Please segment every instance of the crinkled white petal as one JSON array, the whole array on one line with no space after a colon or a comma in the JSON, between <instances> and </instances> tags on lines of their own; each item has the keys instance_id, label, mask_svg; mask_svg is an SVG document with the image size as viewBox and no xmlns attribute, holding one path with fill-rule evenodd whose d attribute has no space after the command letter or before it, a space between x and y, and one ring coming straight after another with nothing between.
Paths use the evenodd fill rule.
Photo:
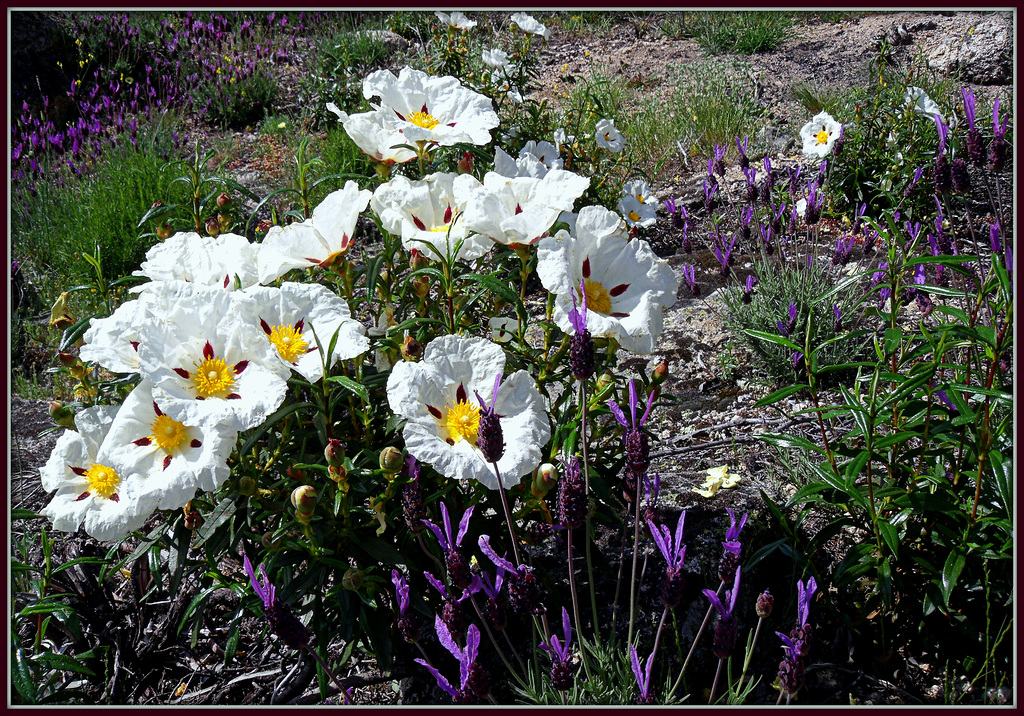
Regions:
<instances>
[{"instance_id":1,"label":"crinkled white petal","mask_svg":"<svg viewBox=\"0 0 1024 716\"><path fill-rule=\"evenodd\" d=\"M215 237L203 237L194 232L183 232L151 247L140 267L133 275L148 277L152 281L132 288L131 292L144 292L152 289L156 282L171 280L184 280L195 284L232 290L238 282L241 289L258 283L257 264L258 244L252 244L243 236L227 233Z\"/></svg>"},{"instance_id":2,"label":"crinkled white petal","mask_svg":"<svg viewBox=\"0 0 1024 716\"><path fill-rule=\"evenodd\" d=\"M208 291L183 299L170 309L166 321L140 327L140 374L154 383L154 394L160 409L175 419L190 425L210 419L237 420L239 430L255 427L280 406L286 394L288 369L273 353L262 331L240 317L246 312L240 305L252 299L242 294L233 297L229 293ZM236 370L231 390L238 398L200 397L191 376L204 359L203 350L208 342L213 350L215 357ZM187 378L178 373L176 368L190 374Z\"/></svg>"},{"instance_id":3,"label":"crinkled white petal","mask_svg":"<svg viewBox=\"0 0 1024 716\"><path fill-rule=\"evenodd\" d=\"M111 426L107 441L107 451L112 457L112 464L121 474L131 474L138 483L138 495L141 500L152 504L152 509L180 509L195 496L196 490L214 491L228 479L230 472L227 462L237 440L235 421L208 421L186 427L184 442L168 453L150 438L148 445L135 444L152 436L157 415L154 406L153 384L143 380L127 397Z\"/></svg>"},{"instance_id":4,"label":"crinkled white petal","mask_svg":"<svg viewBox=\"0 0 1024 716\"><path fill-rule=\"evenodd\" d=\"M369 349L369 342L362 324L352 319L348 303L324 285L284 282L280 288L252 287L244 293L254 300L239 311L255 309L255 313L243 314L252 324L262 328L261 321L270 327L285 325L294 326L301 320L301 335L307 344L307 351L293 362L286 362L277 349L272 349L278 359L310 381L319 380L323 374L323 365L317 339L321 341L326 352L335 333L337 338L330 365L357 357Z\"/></svg>"},{"instance_id":5,"label":"crinkled white petal","mask_svg":"<svg viewBox=\"0 0 1024 716\"><path fill-rule=\"evenodd\" d=\"M803 144L803 153L808 157L823 158L830 153L835 142L838 138L841 130L841 125L833 119L828 112L820 112L801 128L800 133ZM818 134L823 131L827 133L827 141L823 143L818 141Z\"/></svg>"},{"instance_id":6,"label":"crinkled white petal","mask_svg":"<svg viewBox=\"0 0 1024 716\"><path fill-rule=\"evenodd\" d=\"M540 36L546 40L550 38L551 31L530 15L524 12L517 12L510 17L511 21L519 27L523 32Z\"/></svg>"},{"instance_id":7,"label":"crinkled white petal","mask_svg":"<svg viewBox=\"0 0 1024 716\"><path fill-rule=\"evenodd\" d=\"M154 509L147 501L140 499L135 476L118 472L121 481L116 491L117 499L110 499L91 493L88 478L74 473L72 467L88 470L95 464L114 468L112 456L107 449L107 435L119 409L112 406L96 406L79 412L74 419L79 432L68 430L60 437L46 464L40 471L44 489L48 492L55 491L54 496L41 513L50 519L55 530L74 532L84 523L86 532L96 539L106 541L119 539L131 531L141 527Z\"/></svg>"},{"instance_id":8,"label":"crinkled white petal","mask_svg":"<svg viewBox=\"0 0 1024 716\"><path fill-rule=\"evenodd\" d=\"M416 249L435 261L440 258L438 251L450 254L460 239L464 241L455 258L471 261L485 254L494 243L487 237L473 234L469 231L463 215L470 188L479 184L472 175L456 175L448 173L436 173L416 181L399 176L377 188L370 201L371 208L381 220L382 226L389 233L401 236L403 246L410 251Z\"/></svg>"},{"instance_id":9,"label":"crinkled white petal","mask_svg":"<svg viewBox=\"0 0 1024 716\"><path fill-rule=\"evenodd\" d=\"M482 50L482 59L485 65L492 69L497 69L505 67L509 62L508 54L499 48L493 48Z\"/></svg>"},{"instance_id":10,"label":"crinkled white petal","mask_svg":"<svg viewBox=\"0 0 1024 716\"><path fill-rule=\"evenodd\" d=\"M408 162L416 158L416 153L407 147L410 141L399 129L394 119L390 118L385 111L372 111L345 116L341 119L346 132L361 150L377 160L389 165Z\"/></svg>"},{"instance_id":11,"label":"crinkled white petal","mask_svg":"<svg viewBox=\"0 0 1024 716\"><path fill-rule=\"evenodd\" d=\"M595 140L599 147L607 149L614 153L621 151L625 145L625 139L619 130L615 127L614 120L608 119L602 119L597 122L596 127Z\"/></svg>"},{"instance_id":12,"label":"crinkled white petal","mask_svg":"<svg viewBox=\"0 0 1024 716\"><path fill-rule=\"evenodd\" d=\"M463 439L449 445L447 429L437 416L455 403L459 385L465 389L467 400L476 401L476 392L488 402L492 394L494 379L504 366L504 355L500 347L484 339L455 336L441 336L427 345L423 360L417 363L400 363L393 369L388 381L388 400L393 412L406 419L403 435L409 453L451 479L476 479L490 489L498 489L498 480L493 468L471 442ZM502 484L507 490L540 464L543 448L550 438L550 424L544 408L544 403L531 376L524 371L518 371L504 380L499 389L495 410L499 416L506 448L498 464Z\"/></svg>"},{"instance_id":13,"label":"crinkled white petal","mask_svg":"<svg viewBox=\"0 0 1024 716\"><path fill-rule=\"evenodd\" d=\"M631 194L621 198L617 206L619 213L630 226L648 227L653 225L657 222L656 207L650 204L643 203L637 200L636 196Z\"/></svg>"}]
</instances>

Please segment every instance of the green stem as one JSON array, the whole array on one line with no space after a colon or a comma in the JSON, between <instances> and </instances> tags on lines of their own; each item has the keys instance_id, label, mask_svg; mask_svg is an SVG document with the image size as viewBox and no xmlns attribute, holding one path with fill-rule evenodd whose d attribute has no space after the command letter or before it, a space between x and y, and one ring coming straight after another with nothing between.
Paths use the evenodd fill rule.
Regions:
<instances>
[{"instance_id":1,"label":"green stem","mask_svg":"<svg viewBox=\"0 0 1024 716\"><path fill-rule=\"evenodd\" d=\"M352 702L346 690L329 667L309 644L306 644L305 647L309 653L313 656L323 670L335 684L339 689L346 705L352 705Z\"/></svg>"},{"instance_id":2,"label":"green stem","mask_svg":"<svg viewBox=\"0 0 1024 716\"><path fill-rule=\"evenodd\" d=\"M600 643L595 581L593 575L593 567L591 555L591 543L592 539L591 526L589 475L589 463L587 429L587 416L586 381L581 379L580 384L579 400L581 412L581 437L584 475L585 479L585 493L587 497L587 508L585 519L586 538L585 545L588 580L593 618L593 635L596 642Z\"/></svg>"},{"instance_id":3,"label":"green stem","mask_svg":"<svg viewBox=\"0 0 1024 716\"><path fill-rule=\"evenodd\" d=\"M638 474L637 479L637 485L634 496L635 507L634 524L634 535L632 565L632 575L630 587L630 596L629 623L627 643L632 645L632 639L634 628L636 599L635 596L637 585L637 581L636 577L639 548L639 531L640 495L640 477Z\"/></svg>"},{"instance_id":4,"label":"green stem","mask_svg":"<svg viewBox=\"0 0 1024 716\"><path fill-rule=\"evenodd\" d=\"M687 667L699 641L710 619L712 613L714 609L713 605L709 605L708 610L698 632L693 641L676 680L669 692L668 697L672 696L681 683ZM725 586L725 582L721 582L716 593L720 595Z\"/></svg>"}]
</instances>

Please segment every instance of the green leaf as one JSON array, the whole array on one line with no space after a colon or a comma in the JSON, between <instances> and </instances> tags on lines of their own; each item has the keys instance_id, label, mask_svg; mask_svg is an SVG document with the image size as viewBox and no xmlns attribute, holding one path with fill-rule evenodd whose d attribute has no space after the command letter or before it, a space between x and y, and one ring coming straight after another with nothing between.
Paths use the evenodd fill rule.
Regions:
<instances>
[{"instance_id":1,"label":"green leaf","mask_svg":"<svg viewBox=\"0 0 1024 716\"><path fill-rule=\"evenodd\" d=\"M803 389L808 388L806 385L791 385L777 390L755 403L754 407L761 407L773 404Z\"/></svg>"},{"instance_id":2,"label":"green leaf","mask_svg":"<svg viewBox=\"0 0 1024 716\"><path fill-rule=\"evenodd\" d=\"M899 529L888 521L884 520L879 520L877 524L883 539L891 551L894 557L898 558L899 534Z\"/></svg>"},{"instance_id":3,"label":"green leaf","mask_svg":"<svg viewBox=\"0 0 1024 716\"><path fill-rule=\"evenodd\" d=\"M30 672L22 645L18 645L14 651L14 655L12 673L12 680L16 690L25 702L31 704L37 703L38 698L35 688L35 680Z\"/></svg>"},{"instance_id":4,"label":"green leaf","mask_svg":"<svg viewBox=\"0 0 1024 716\"><path fill-rule=\"evenodd\" d=\"M20 508L13 508L10 513L10 520L27 519L35 519L45 517L43 515L36 513L32 510Z\"/></svg>"},{"instance_id":5,"label":"green leaf","mask_svg":"<svg viewBox=\"0 0 1024 716\"><path fill-rule=\"evenodd\" d=\"M756 436L762 441L780 448L795 448L803 450L811 450L820 454L825 455L825 450L812 442L803 436L767 433Z\"/></svg>"},{"instance_id":6,"label":"green leaf","mask_svg":"<svg viewBox=\"0 0 1024 716\"><path fill-rule=\"evenodd\" d=\"M802 353L803 347L798 346L793 342L783 336L776 334L748 329L742 331L754 338L783 346Z\"/></svg>"},{"instance_id":7,"label":"green leaf","mask_svg":"<svg viewBox=\"0 0 1024 716\"><path fill-rule=\"evenodd\" d=\"M328 377L328 382L337 383L361 399L365 404L369 404L370 400L368 392L364 386L358 382L344 375Z\"/></svg>"},{"instance_id":8,"label":"green leaf","mask_svg":"<svg viewBox=\"0 0 1024 716\"><path fill-rule=\"evenodd\" d=\"M220 588L219 584L213 584L199 591L195 596L181 619L176 633L180 636L185 625L194 612L195 612L211 593Z\"/></svg>"},{"instance_id":9,"label":"green leaf","mask_svg":"<svg viewBox=\"0 0 1024 716\"><path fill-rule=\"evenodd\" d=\"M510 288L507 282L498 278L496 274L487 275L474 273L469 273L460 277L464 280L478 283L499 296L508 303L514 305L518 302L519 298L517 294Z\"/></svg>"},{"instance_id":10,"label":"green leaf","mask_svg":"<svg viewBox=\"0 0 1024 716\"><path fill-rule=\"evenodd\" d=\"M240 454L247 453L271 427L286 416L292 413L309 408L314 410L318 409L316 405L306 402L299 402L285 405L270 416L260 425L248 439L244 445L239 451Z\"/></svg>"},{"instance_id":11,"label":"green leaf","mask_svg":"<svg viewBox=\"0 0 1024 716\"><path fill-rule=\"evenodd\" d=\"M49 668L65 671L71 671L95 677L95 673L87 666L68 654L64 654L51 652L44 652L38 656L36 660Z\"/></svg>"},{"instance_id":12,"label":"green leaf","mask_svg":"<svg viewBox=\"0 0 1024 716\"><path fill-rule=\"evenodd\" d=\"M941 589L943 597L947 605L949 604L949 597L966 563L966 556L958 550L954 550L948 555L942 571L942 580Z\"/></svg>"},{"instance_id":13,"label":"green leaf","mask_svg":"<svg viewBox=\"0 0 1024 716\"><path fill-rule=\"evenodd\" d=\"M194 547L198 548L214 535L217 529L233 515L237 507L237 504L233 496L223 498L206 518L203 524L197 532Z\"/></svg>"}]
</instances>

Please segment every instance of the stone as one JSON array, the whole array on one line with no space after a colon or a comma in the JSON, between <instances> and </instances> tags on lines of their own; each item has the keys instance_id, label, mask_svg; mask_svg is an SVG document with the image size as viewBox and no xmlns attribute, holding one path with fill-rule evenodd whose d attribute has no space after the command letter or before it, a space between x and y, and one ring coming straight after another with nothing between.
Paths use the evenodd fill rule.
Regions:
<instances>
[{"instance_id":1,"label":"stone","mask_svg":"<svg viewBox=\"0 0 1024 716\"><path fill-rule=\"evenodd\" d=\"M1013 81L1012 63L1013 44L1012 20L1006 14L995 14L973 27L963 38L946 38L927 54L931 68L941 73L958 74L960 79L979 84L1007 84Z\"/></svg>"}]
</instances>

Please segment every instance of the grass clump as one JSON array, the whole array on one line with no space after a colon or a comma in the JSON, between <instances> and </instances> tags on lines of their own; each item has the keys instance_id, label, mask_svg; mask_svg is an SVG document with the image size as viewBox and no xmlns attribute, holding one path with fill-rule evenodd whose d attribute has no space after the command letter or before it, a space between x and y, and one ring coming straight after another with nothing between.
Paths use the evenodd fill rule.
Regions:
<instances>
[{"instance_id":1,"label":"grass clump","mask_svg":"<svg viewBox=\"0 0 1024 716\"><path fill-rule=\"evenodd\" d=\"M763 124L764 109L755 98L750 82L738 77L738 73L730 73L723 63L713 61L688 64L678 67L675 94L669 104L669 115L673 117L679 148L690 156L707 156L711 154L716 143L733 152L735 137L747 135L754 137Z\"/></svg>"},{"instance_id":2,"label":"grass clump","mask_svg":"<svg viewBox=\"0 0 1024 716\"><path fill-rule=\"evenodd\" d=\"M699 17L690 31L700 46L710 54L734 53L747 54L772 51L789 37L793 22L792 14L781 12L707 12Z\"/></svg>"}]
</instances>

